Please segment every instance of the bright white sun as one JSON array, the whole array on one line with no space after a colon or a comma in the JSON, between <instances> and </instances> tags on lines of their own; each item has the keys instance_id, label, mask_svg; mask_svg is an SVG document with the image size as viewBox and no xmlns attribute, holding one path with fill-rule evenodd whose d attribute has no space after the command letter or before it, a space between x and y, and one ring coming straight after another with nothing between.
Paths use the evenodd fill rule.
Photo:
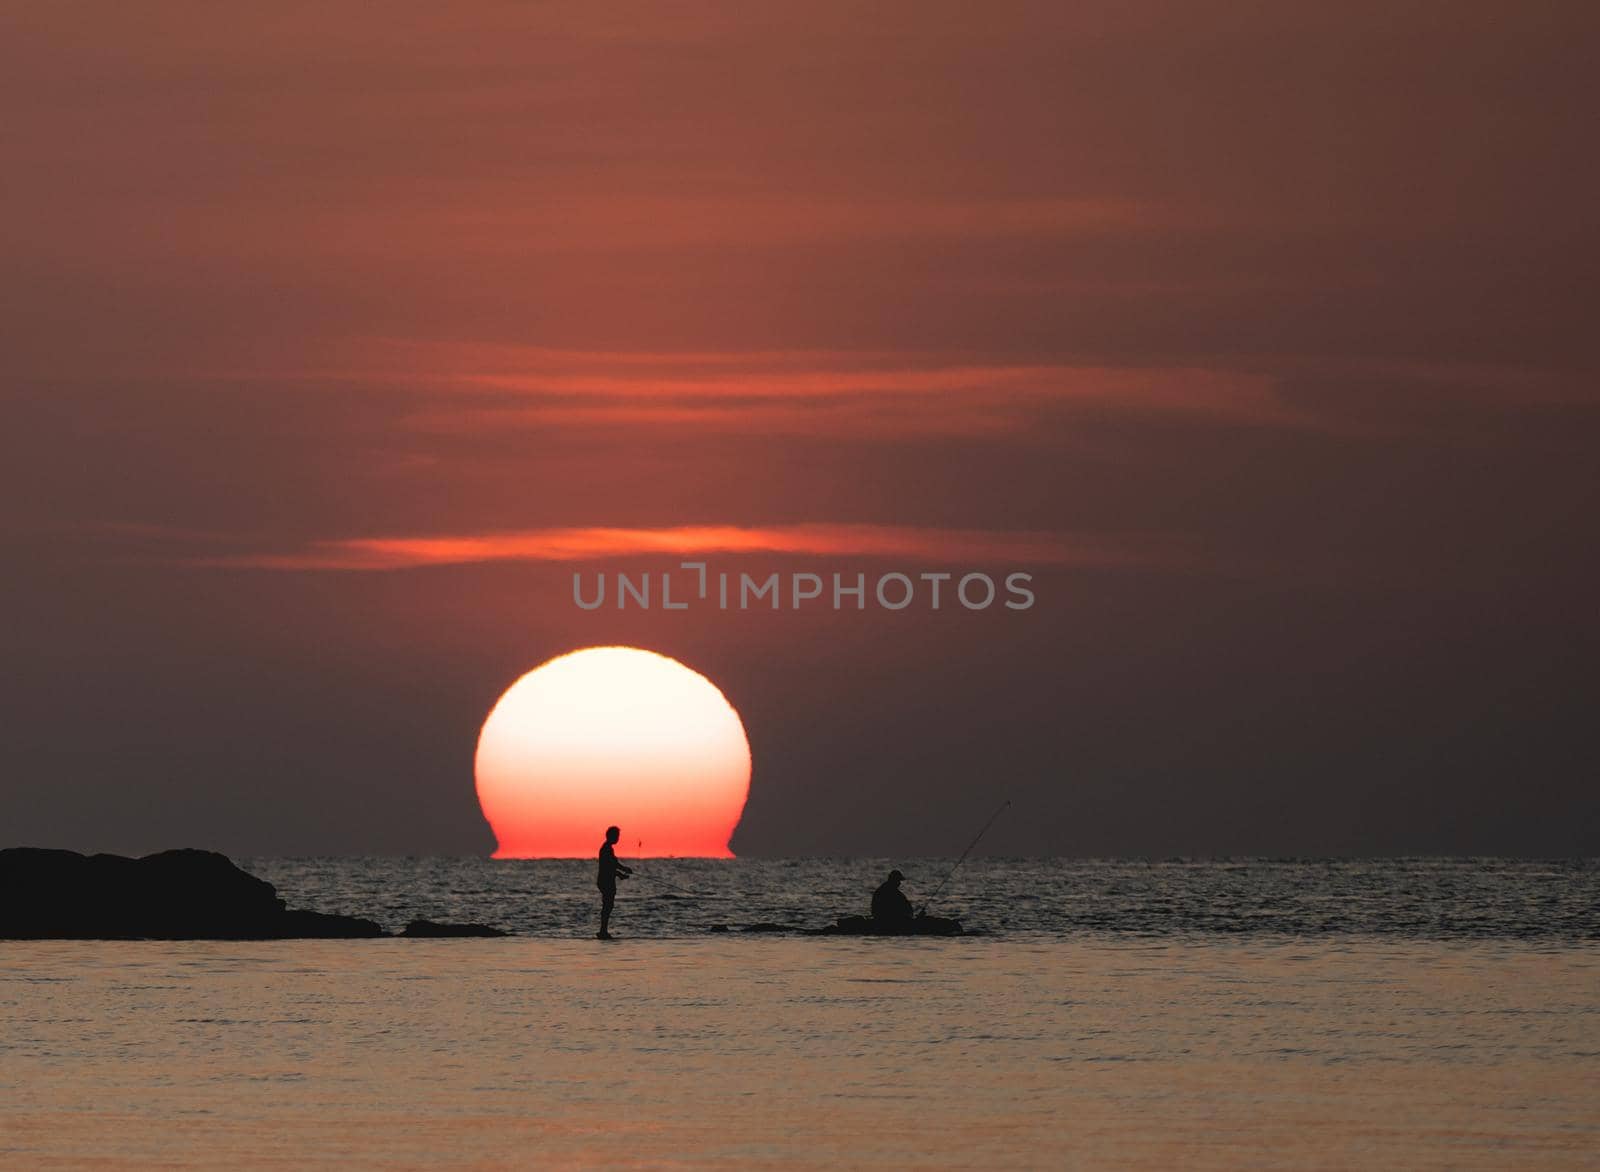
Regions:
<instances>
[{"instance_id":1,"label":"bright white sun","mask_svg":"<svg viewBox=\"0 0 1600 1172\"><path fill-rule=\"evenodd\" d=\"M552 659L518 679L500 698L485 721L478 742L475 766L477 794L498 842L495 858L577 857L595 854L608 825L621 825L624 853L649 856L733 857L728 845L748 798L752 759L740 718L719 689L705 677L669 657L636 648L613 646L584 649Z\"/></svg>"}]
</instances>

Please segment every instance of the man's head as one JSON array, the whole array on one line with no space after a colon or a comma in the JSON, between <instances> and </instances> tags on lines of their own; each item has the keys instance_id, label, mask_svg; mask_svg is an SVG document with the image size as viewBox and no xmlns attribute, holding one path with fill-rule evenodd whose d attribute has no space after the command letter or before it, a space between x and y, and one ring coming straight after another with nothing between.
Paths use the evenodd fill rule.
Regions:
<instances>
[{"instance_id":1,"label":"man's head","mask_svg":"<svg viewBox=\"0 0 1600 1172\"><path fill-rule=\"evenodd\" d=\"M900 870L896 869L889 873L887 880L891 885L898 886L904 877Z\"/></svg>"},{"instance_id":2,"label":"man's head","mask_svg":"<svg viewBox=\"0 0 1600 1172\"><path fill-rule=\"evenodd\" d=\"M617 843L620 838L620 829L616 826L611 826L606 829L605 836L607 842L613 845Z\"/></svg>"}]
</instances>

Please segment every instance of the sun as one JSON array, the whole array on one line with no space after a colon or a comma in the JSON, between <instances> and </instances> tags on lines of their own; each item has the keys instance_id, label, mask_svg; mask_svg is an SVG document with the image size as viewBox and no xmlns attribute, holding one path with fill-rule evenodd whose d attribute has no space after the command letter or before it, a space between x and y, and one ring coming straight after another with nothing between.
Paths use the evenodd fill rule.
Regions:
<instances>
[{"instance_id":1,"label":"sun","mask_svg":"<svg viewBox=\"0 0 1600 1172\"><path fill-rule=\"evenodd\" d=\"M475 759L476 788L482 810L498 841L495 858L581 857L595 854L608 825L622 826L624 853L648 856L733 857L729 844L750 792L751 754L741 719L721 691L704 676L672 658L631 646L588 647L550 660L519 678L498 700L482 726Z\"/></svg>"}]
</instances>

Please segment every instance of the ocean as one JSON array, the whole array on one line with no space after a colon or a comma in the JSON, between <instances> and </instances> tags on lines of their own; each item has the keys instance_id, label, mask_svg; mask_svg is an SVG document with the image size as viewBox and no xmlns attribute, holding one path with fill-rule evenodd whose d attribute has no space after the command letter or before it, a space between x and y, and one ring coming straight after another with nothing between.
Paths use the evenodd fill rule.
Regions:
<instances>
[{"instance_id":1,"label":"ocean","mask_svg":"<svg viewBox=\"0 0 1600 1172\"><path fill-rule=\"evenodd\" d=\"M817 929L841 914L866 913L870 893L892 867L904 871L906 892L920 905L950 875L930 911L961 919L969 929L999 936L1162 935L1342 935L1452 939L1558 939L1600 941L1600 860L1534 861L1495 859L1277 860L1151 860L969 859L953 872L950 859L649 859L637 861L635 878L621 885L615 931L634 937L695 937L720 924L731 929L758 923ZM482 921L524 935L569 937L593 932L598 914L593 860L491 860L476 858L257 859L239 859L240 865L275 884L292 906L370 916L397 930L412 918Z\"/></svg>"},{"instance_id":2,"label":"ocean","mask_svg":"<svg viewBox=\"0 0 1600 1172\"><path fill-rule=\"evenodd\" d=\"M590 862L497 862L462 859L251 859L240 864L274 882L291 905L369 915L396 929L413 917L491 922L518 933L508 939L269 942L0 942L0 1165L20 1167L594 1166L615 1167L1237 1168L1241 1167L1594 1168L1600 1151L1600 868L1595 863L1492 860L968 861L933 906L983 934L955 939L853 939L739 930L750 923L811 928L863 907L889 860L644 860L619 897L614 944L592 940L597 904ZM896 860L918 901L950 870L950 860Z\"/></svg>"}]
</instances>

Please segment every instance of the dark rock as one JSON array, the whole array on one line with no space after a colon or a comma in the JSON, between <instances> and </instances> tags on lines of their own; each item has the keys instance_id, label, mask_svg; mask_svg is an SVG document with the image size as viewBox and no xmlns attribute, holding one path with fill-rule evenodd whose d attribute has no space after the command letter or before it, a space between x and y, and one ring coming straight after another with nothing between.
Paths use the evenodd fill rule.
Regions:
<instances>
[{"instance_id":1,"label":"dark rock","mask_svg":"<svg viewBox=\"0 0 1600 1172\"><path fill-rule=\"evenodd\" d=\"M285 911L279 921L281 938L321 938L325 939L382 937L388 934L377 921L361 917L301 910Z\"/></svg>"},{"instance_id":2,"label":"dark rock","mask_svg":"<svg viewBox=\"0 0 1600 1172\"><path fill-rule=\"evenodd\" d=\"M401 934L405 937L418 938L485 938L504 937L508 935L505 931L491 926L474 923L462 924L440 923L418 918L410 922Z\"/></svg>"},{"instance_id":3,"label":"dark rock","mask_svg":"<svg viewBox=\"0 0 1600 1172\"><path fill-rule=\"evenodd\" d=\"M749 933L778 933L791 931L791 927L770 922L761 922L743 926L742 931Z\"/></svg>"},{"instance_id":4,"label":"dark rock","mask_svg":"<svg viewBox=\"0 0 1600 1172\"><path fill-rule=\"evenodd\" d=\"M0 938L136 939L275 939L305 937L339 938L384 936L381 926L369 919L287 910L272 885L240 869L220 853L190 849L166 851L136 859L106 854L87 856L72 851L31 848L0 849Z\"/></svg>"},{"instance_id":5,"label":"dark rock","mask_svg":"<svg viewBox=\"0 0 1600 1172\"><path fill-rule=\"evenodd\" d=\"M712 933L726 933L730 930L727 924L716 924L709 927L708 931Z\"/></svg>"},{"instance_id":6,"label":"dark rock","mask_svg":"<svg viewBox=\"0 0 1600 1172\"><path fill-rule=\"evenodd\" d=\"M907 921L877 921L870 917L857 915L838 918L835 924L821 928L821 934L863 936L957 936L966 934L960 922L956 920L933 916L920 916Z\"/></svg>"}]
</instances>

